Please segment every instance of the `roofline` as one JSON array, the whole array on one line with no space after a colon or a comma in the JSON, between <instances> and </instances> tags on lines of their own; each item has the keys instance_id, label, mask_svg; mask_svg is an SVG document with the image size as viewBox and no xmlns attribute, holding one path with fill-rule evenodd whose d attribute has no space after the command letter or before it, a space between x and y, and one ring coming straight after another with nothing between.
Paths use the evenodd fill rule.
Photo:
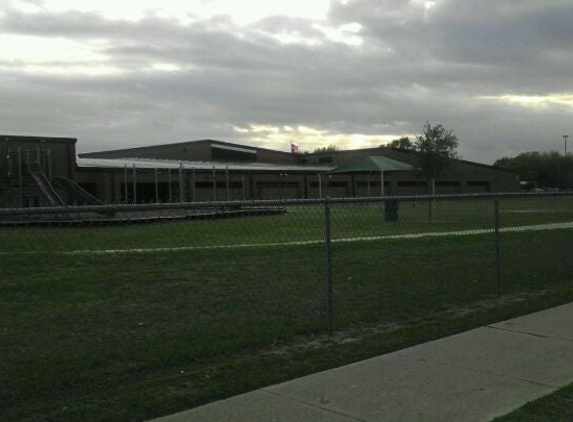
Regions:
<instances>
[{"instance_id":1,"label":"roofline","mask_svg":"<svg viewBox=\"0 0 573 422\"><path fill-rule=\"evenodd\" d=\"M210 144L215 143L227 146L253 149L257 151L266 151L287 156L292 156L292 153L283 151L241 144L209 139L203 139L190 141L162 144L158 144L139 147L128 148L89 152L78 154L79 158L98 158L90 156L93 154L116 153L143 151L164 147L183 146L193 144L208 143ZM382 150L391 150L409 154L421 155L422 153L415 151L398 148L394 148L387 146L380 146L378 147L364 148L337 150L317 152L311 152L307 154L299 154L298 157L302 157L306 155L314 156L346 153L356 151L360 151L366 153L373 152L379 152ZM517 175L517 172L503 168L481 163L460 159L447 157L448 159L497 171L501 171ZM73 138L60 138L38 137L41 139L70 139L77 140ZM126 158L134 158L128 156Z\"/></svg>"},{"instance_id":2,"label":"roofline","mask_svg":"<svg viewBox=\"0 0 573 422\"><path fill-rule=\"evenodd\" d=\"M511 170L500 167L496 167L498 166L484 164L461 159L458 159L458 161L471 164L496 170L497 171L504 171L510 173L512 173L517 175L520 173Z\"/></svg>"},{"instance_id":3,"label":"roofline","mask_svg":"<svg viewBox=\"0 0 573 422\"><path fill-rule=\"evenodd\" d=\"M379 146L381 147L362 148L341 150L337 150L322 152L317 152L309 153L309 155L323 155L335 153L345 153L353 151L379 151L382 149L388 149L408 154L413 154L417 155L424 154L417 151L410 150L398 148L394 148L387 146ZM504 171L509 173L518 174L517 172L503 168L491 165L470 161L457 158L445 157L451 160L461 162L478 166L496 170L497 171Z\"/></svg>"},{"instance_id":4,"label":"roofline","mask_svg":"<svg viewBox=\"0 0 573 422\"><path fill-rule=\"evenodd\" d=\"M0 141L14 141L27 142L25 141L38 142L43 141L56 142L74 144L77 142L77 138L65 137L42 136L12 135L0 135Z\"/></svg>"},{"instance_id":5,"label":"roofline","mask_svg":"<svg viewBox=\"0 0 573 422\"><path fill-rule=\"evenodd\" d=\"M247 145L227 142L210 139L204 141L212 142L227 146L238 147L240 148L253 149L260 151L266 151L281 154L290 156L295 155L290 152L277 150L273 149Z\"/></svg>"},{"instance_id":6,"label":"roofline","mask_svg":"<svg viewBox=\"0 0 573 422\"><path fill-rule=\"evenodd\" d=\"M210 171L214 168L218 170L227 169L230 171L264 172L273 171L287 171L305 173L318 173L332 170L335 167L331 165L307 165L284 163L279 164L275 163L260 163L255 164L245 163L232 163L213 161L193 161L161 159L131 157L119 158L98 158L80 157L76 163L77 169L98 169L102 168L117 169L131 168L133 166L140 169L169 168L176 169L180 168Z\"/></svg>"},{"instance_id":7,"label":"roofline","mask_svg":"<svg viewBox=\"0 0 573 422\"><path fill-rule=\"evenodd\" d=\"M290 156L294 155L289 152L274 150L275 149L264 148L253 146L210 139L201 139L199 140L188 141L182 142L150 145L146 146L118 149L88 152L79 154L79 157L88 158L90 154L115 153L142 151L149 150L157 148L166 147L183 146L193 144L207 143L211 144L214 143L226 146L257 150L258 151L267 151Z\"/></svg>"}]
</instances>

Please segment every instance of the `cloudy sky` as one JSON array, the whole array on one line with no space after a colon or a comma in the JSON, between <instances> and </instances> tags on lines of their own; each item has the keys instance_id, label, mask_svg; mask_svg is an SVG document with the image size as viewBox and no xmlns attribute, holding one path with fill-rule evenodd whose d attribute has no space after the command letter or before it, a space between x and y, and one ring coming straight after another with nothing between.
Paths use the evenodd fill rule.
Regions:
<instances>
[{"instance_id":1,"label":"cloudy sky","mask_svg":"<svg viewBox=\"0 0 573 422\"><path fill-rule=\"evenodd\" d=\"M342 149L376 146L403 135L417 135L425 122L441 123L458 134L462 158L489 164L500 157L533 150L563 150L563 134L573 134L573 2L569 0L241 0L141 0L130 2L115 0L1 0L0 9L0 133L78 137L78 152L211 138L224 141L287 150L292 141L306 151L333 143Z\"/></svg>"}]
</instances>

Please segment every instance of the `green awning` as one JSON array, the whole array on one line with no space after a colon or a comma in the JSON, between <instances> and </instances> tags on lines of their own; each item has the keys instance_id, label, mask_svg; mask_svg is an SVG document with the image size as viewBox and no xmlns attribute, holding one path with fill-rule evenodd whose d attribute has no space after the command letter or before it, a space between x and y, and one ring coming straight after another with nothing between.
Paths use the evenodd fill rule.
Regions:
<instances>
[{"instance_id":1,"label":"green awning","mask_svg":"<svg viewBox=\"0 0 573 422\"><path fill-rule=\"evenodd\" d=\"M339 173L375 173L397 171L411 171L416 170L416 168L408 164L382 156L367 156L359 160L337 168L331 171L327 172L328 174Z\"/></svg>"}]
</instances>

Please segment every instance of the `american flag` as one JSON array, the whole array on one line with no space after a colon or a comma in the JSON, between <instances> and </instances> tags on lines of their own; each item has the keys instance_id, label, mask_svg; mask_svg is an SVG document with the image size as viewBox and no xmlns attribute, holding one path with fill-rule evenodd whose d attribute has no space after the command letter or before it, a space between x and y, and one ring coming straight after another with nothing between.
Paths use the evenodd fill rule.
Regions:
<instances>
[{"instance_id":1,"label":"american flag","mask_svg":"<svg viewBox=\"0 0 573 422\"><path fill-rule=\"evenodd\" d=\"M298 154L300 153L299 146L295 144L291 143L291 153L294 154Z\"/></svg>"}]
</instances>

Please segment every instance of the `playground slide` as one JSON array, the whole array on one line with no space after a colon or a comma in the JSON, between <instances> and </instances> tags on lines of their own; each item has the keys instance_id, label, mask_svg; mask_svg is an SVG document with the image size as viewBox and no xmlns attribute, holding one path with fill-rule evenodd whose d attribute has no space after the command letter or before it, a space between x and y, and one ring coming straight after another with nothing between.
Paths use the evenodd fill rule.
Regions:
<instances>
[{"instance_id":1,"label":"playground slide","mask_svg":"<svg viewBox=\"0 0 573 422\"><path fill-rule=\"evenodd\" d=\"M28 169L30 174L44 197L52 206L69 205L107 205L80 187L77 183L70 179L60 176L53 177L50 182L37 163L28 163ZM63 196L68 200L68 204L58 192L67 194ZM113 214L113 212L104 212L105 215Z\"/></svg>"},{"instance_id":2,"label":"playground slide","mask_svg":"<svg viewBox=\"0 0 573 422\"><path fill-rule=\"evenodd\" d=\"M68 178L61 176L54 176L51 181L52 186L61 191L65 192L68 196L69 200L75 204L80 205L106 205L106 203L101 201L97 198L86 191L82 188L74 181Z\"/></svg>"},{"instance_id":3,"label":"playground slide","mask_svg":"<svg viewBox=\"0 0 573 422\"><path fill-rule=\"evenodd\" d=\"M28 163L28 170L45 199L53 206L65 205L65 203L62 199L54 189L50 182L42 171L37 163L32 164Z\"/></svg>"},{"instance_id":4,"label":"playground slide","mask_svg":"<svg viewBox=\"0 0 573 422\"><path fill-rule=\"evenodd\" d=\"M61 176L54 176L51 181L52 186L61 192L65 192L71 204L69 205L107 205L107 203L103 202L82 188L74 181L68 178ZM98 213L110 217L116 213L113 211L104 211Z\"/></svg>"}]
</instances>

